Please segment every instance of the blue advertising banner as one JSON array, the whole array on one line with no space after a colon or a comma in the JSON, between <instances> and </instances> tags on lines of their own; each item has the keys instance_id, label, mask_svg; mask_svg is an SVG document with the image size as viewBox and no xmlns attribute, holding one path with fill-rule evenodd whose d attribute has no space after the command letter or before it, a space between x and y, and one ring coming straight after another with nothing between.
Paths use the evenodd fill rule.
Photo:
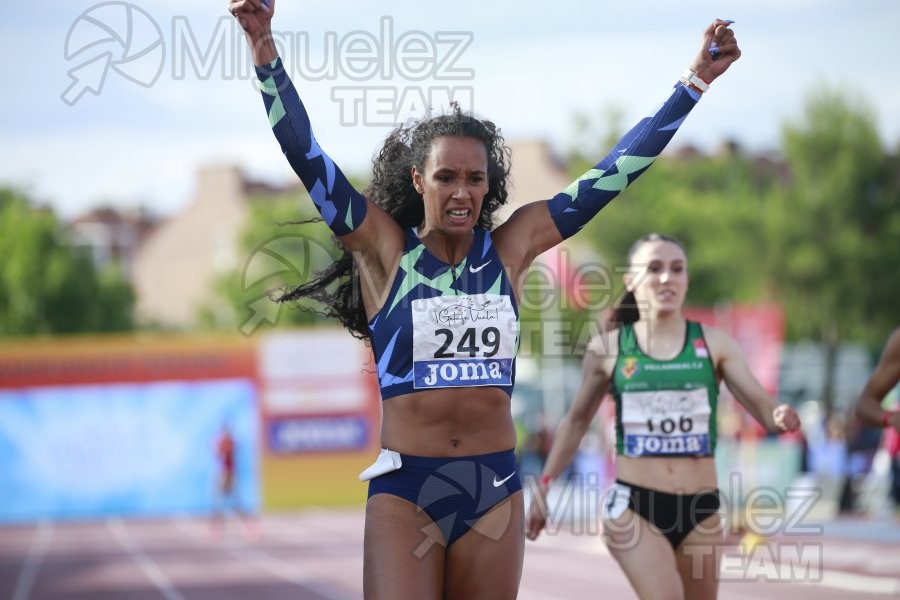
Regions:
<instances>
[{"instance_id":1,"label":"blue advertising banner","mask_svg":"<svg viewBox=\"0 0 900 600\"><path fill-rule=\"evenodd\" d=\"M359 450L365 448L368 443L368 424L365 418L353 415L336 417L317 417L287 418L274 420L269 423L269 447L275 454Z\"/></svg>"},{"instance_id":2,"label":"blue advertising banner","mask_svg":"<svg viewBox=\"0 0 900 600\"><path fill-rule=\"evenodd\" d=\"M256 512L260 505L258 424L255 387L249 378L200 381L173 381L144 383L42 387L0 390L0 521L17 521L44 518L81 518L114 515L147 516L181 513L208 513L223 503L218 490L221 464L217 452L220 434L227 428L234 441L234 483L232 504L247 512Z\"/></svg>"}]
</instances>

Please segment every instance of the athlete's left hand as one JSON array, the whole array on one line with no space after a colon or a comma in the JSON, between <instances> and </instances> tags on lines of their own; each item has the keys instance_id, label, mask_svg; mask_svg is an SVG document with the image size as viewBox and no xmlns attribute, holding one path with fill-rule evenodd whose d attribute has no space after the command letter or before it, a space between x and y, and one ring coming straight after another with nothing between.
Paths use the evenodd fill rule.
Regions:
<instances>
[{"instance_id":1,"label":"athlete's left hand","mask_svg":"<svg viewBox=\"0 0 900 600\"><path fill-rule=\"evenodd\" d=\"M271 37L271 22L275 11L274 0L228 0L228 10L235 18L246 33L255 39L267 36Z\"/></svg>"},{"instance_id":2,"label":"athlete's left hand","mask_svg":"<svg viewBox=\"0 0 900 600\"><path fill-rule=\"evenodd\" d=\"M734 33L730 27L733 21L717 19L703 32L700 50L689 68L696 73L707 83L711 83L720 76L736 61L741 57L741 51L735 38ZM711 47L715 49L715 53L710 51Z\"/></svg>"},{"instance_id":3,"label":"athlete's left hand","mask_svg":"<svg viewBox=\"0 0 900 600\"><path fill-rule=\"evenodd\" d=\"M537 539L541 531L547 524L547 490L545 486L539 484L534 486L534 491L528 513L526 516L526 538L532 541Z\"/></svg>"},{"instance_id":4,"label":"athlete's left hand","mask_svg":"<svg viewBox=\"0 0 900 600\"><path fill-rule=\"evenodd\" d=\"M774 426L784 432L792 432L800 429L801 423L799 416L793 408L786 404L778 405L773 411L772 416Z\"/></svg>"}]
</instances>

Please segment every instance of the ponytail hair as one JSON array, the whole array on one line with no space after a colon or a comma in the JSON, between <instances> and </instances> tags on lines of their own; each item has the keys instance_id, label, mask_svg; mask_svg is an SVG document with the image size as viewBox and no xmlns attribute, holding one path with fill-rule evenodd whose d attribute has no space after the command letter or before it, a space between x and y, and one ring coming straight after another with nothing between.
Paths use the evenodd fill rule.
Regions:
<instances>
[{"instance_id":1,"label":"ponytail hair","mask_svg":"<svg viewBox=\"0 0 900 600\"><path fill-rule=\"evenodd\" d=\"M635 322L639 320L640 316L639 310L636 303L634 292L627 291L611 311L604 324L604 331L610 331Z\"/></svg>"},{"instance_id":2,"label":"ponytail hair","mask_svg":"<svg viewBox=\"0 0 900 600\"><path fill-rule=\"evenodd\" d=\"M625 325L637 322L640 318L640 313L633 291L626 291L609 315L604 323L603 330L607 332ZM650 233L640 238L633 243L628 252L627 257L629 269L633 264L633 257L644 243L659 241L673 243L686 253L683 243L673 236L657 233Z\"/></svg>"}]
</instances>

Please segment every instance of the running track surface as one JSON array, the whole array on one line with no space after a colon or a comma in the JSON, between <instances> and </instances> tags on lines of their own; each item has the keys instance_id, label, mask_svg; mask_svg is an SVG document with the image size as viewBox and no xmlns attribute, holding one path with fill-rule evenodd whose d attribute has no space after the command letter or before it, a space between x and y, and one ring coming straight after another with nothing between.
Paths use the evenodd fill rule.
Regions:
<instances>
[{"instance_id":1,"label":"running track surface","mask_svg":"<svg viewBox=\"0 0 900 600\"><path fill-rule=\"evenodd\" d=\"M215 529L205 520L186 517L161 520L126 520L114 518L86 523L50 522L0 527L0 599L23 600L113 599L220 600L242 599L353 600L362 599L362 513L360 509L267 515L250 528L235 519ZM805 539L773 540L743 558L734 547L726 553L719 597L725 600L779 599L816 600L900 597L900 544L839 538L821 535ZM558 532L527 545L520 600L551 600L573 598L634 598L628 583L596 535Z\"/></svg>"}]
</instances>

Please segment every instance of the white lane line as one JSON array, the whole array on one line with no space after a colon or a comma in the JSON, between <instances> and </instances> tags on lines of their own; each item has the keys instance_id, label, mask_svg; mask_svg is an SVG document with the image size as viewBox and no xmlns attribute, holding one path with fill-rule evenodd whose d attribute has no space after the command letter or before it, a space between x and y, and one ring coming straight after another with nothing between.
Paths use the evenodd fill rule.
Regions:
<instances>
[{"instance_id":1,"label":"white lane line","mask_svg":"<svg viewBox=\"0 0 900 600\"><path fill-rule=\"evenodd\" d=\"M261 549L247 546L235 546L236 542L230 540L226 543L220 542L216 544L217 548L244 562L251 562L261 569L283 580L314 592L324 598L331 600L360 600L361 595L330 586L322 584L319 577L314 573L296 564L281 559ZM183 517L176 517L172 519L177 529L194 538L203 539L209 537L202 534L202 528L198 527L196 521Z\"/></svg>"},{"instance_id":2,"label":"white lane line","mask_svg":"<svg viewBox=\"0 0 900 600\"><path fill-rule=\"evenodd\" d=\"M894 577L852 573L832 568L820 569L802 564L792 564L788 562L781 562L764 552L765 562L753 555L749 557L731 554L722 557L721 582L753 581L767 576L772 581L786 583L799 583L846 591L863 592L873 594L896 595L900 594L900 579ZM573 552L595 555L608 555L609 552L598 536L595 541L586 541L579 539L577 543L561 537L549 536L539 541L544 547L561 548Z\"/></svg>"},{"instance_id":3,"label":"white lane line","mask_svg":"<svg viewBox=\"0 0 900 600\"><path fill-rule=\"evenodd\" d=\"M28 553L22 567L11 600L28 600L39 569L55 532L52 522L41 520L29 547Z\"/></svg>"},{"instance_id":4,"label":"white lane line","mask_svg":"<svg viewBox=\"0 0 900 600\"><path fill-rule=\"evenodd\" d=\"M324 585L312 578L310 573L298 573L299 569L297 565L290 563L261 550L248 548L242 549L228 548L227 552L233 556L245 560L249 559L260 568L279 578L310 590L329 600L360 600L360 596L348 591L344 591L328 585Z\"/></svg>"},{"instance_id":5,"label":"white lane line","mask_svg":"<svg viewBox=\"0 0 900 600\"><path fill-rule=\"evenodd\" d=\"M863 592L888 595L900 595L900 579L887 577L864 575L827 570L821 573L822 577L821 585L835 589L857 592Z\"/></svg>"},{"instance_id":6,"label":"white lane line","mask_svg":"<svg viewBox=\"0 0 900 600\"><path fill-rule=\"evenodd\" d=\"M111 517L106 520L109 529L120 545L138 565L144 573L160 591L167 600L184 600L183 596L177 591L159 566L154 563L129 534L122 520L117 517Z\"/></svg>"},{"instance_id":7,"label":"white lane line","mask_svg":"<svg viewBox=\"0 0 900 600\"><path fill-rule=\"evenodd\" d=\"M780 553L776 545L767 551L768 546L763 546L764 550L758 553L755 549L750 555L728 554L722 557L721 581L768 581L822 586L837 590L891 595L900 593L900 578L852 573L837 569L816 567L813 563L817 561L821 565L823 561L822 554L825 550L821 547L811 546L812 552L806 555L795 549L790 552Z\"/></svg>"}]
</instances>

